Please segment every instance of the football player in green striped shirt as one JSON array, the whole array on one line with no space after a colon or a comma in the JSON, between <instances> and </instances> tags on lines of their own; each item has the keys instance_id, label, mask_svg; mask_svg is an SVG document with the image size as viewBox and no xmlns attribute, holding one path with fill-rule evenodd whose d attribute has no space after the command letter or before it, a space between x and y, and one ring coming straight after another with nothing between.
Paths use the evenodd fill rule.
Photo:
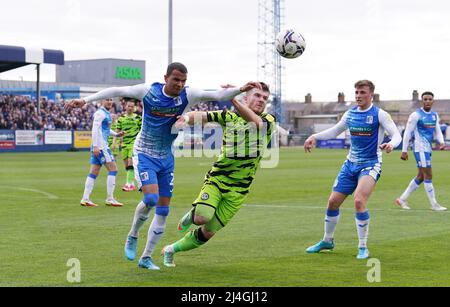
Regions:
<instances>
[{"instance_id":1,"label":"football player in green striped shirt","mask_svg":"<svg viewBox=\"0 0 450 307\"><path fill-rule=\"evenodd\" d=\"M223 144L221 153L211 169L206 175L204 184L197 198L193 203L193 208L181 218L178 224L178 231L184 233L189 230L192 224L199 226L174 243L166 246L162 250L164 265L171 267L176 266L173 259L175 253L195 249L206 243L218 231L225 226L240 209L248 194L250 186L261 161L262 155L271 139L272 135L276 128L275 118L271 115L264 112L270 93L267 85L260 81L260 88L255 88L246 93L243 104L233 99L232 103L238 112L226 111L204 112L189 112L181 117L175 125L179 127L186 123L192 126L201 117L202 123L213 122L221 124L223 131Z\"/></svg>"},{"instance_id":2,"label":"football player in green striped shirt","mask_svg":"<svg viewBox=\"0 0 450 307\"><path fill-rule=\"evenodd\" d=\"M122 159L124 163L127 174L126 179L126 184L122 188L123 191L135 191L134 178L134 170L132 158L133 148L134 142L141 128L142 121L142 117L135 113L136 104L135 104L134 100L128 99L124 99L127 101L125 107L125 114L118 118L117 128L117 132L123 131L126 133L123 137L122 142Z\"/></svg>"}]
</instances>

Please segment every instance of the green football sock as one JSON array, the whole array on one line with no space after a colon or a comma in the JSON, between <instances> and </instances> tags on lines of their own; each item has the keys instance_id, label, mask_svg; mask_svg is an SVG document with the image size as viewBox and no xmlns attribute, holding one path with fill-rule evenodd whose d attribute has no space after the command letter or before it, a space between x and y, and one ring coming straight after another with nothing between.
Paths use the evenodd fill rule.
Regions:
<instances>
[{"instance_id":1,"label":"green football sock","mask_svg":"<svg viewBox=\"0 0 450 307\"><path fill-rule=\"evenodd\" d=\"M205 243L206 242L199 241L196 237L196 232L197 232L199 228L198 229L190 231L182 238L173 244L174 250L175 252L186 251L194 249L199 247Z\"/></svg>"},{"instance_id":2,"label":"green football sock","mask_svg":"<svg viewBox=\"0 0 450 307\"><path fill-rule=\"evenodd\" d=\"M134 170L128 170L127 173L127 184L133 184L134 182Z\"/></svg>"}]
</instances>

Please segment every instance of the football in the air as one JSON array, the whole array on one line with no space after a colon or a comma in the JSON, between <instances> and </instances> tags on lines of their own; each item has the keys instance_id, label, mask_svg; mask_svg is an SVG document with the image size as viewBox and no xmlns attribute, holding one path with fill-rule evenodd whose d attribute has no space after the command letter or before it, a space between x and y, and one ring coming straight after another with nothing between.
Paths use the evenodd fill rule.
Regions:
<instances>
[{"instance_id":1,"label":"football in the air","mask_svg":"<svg viewBox=\"0 0 450 307\"><path fill-rule=\"evenodd\" d=\"M296 58L301 55L302 55L306 47L306 43L304 37L297 31L290 29L279 32L276 38L275 44L277 52L283 57L291 59Z\"/></svg>"}]
</instances>

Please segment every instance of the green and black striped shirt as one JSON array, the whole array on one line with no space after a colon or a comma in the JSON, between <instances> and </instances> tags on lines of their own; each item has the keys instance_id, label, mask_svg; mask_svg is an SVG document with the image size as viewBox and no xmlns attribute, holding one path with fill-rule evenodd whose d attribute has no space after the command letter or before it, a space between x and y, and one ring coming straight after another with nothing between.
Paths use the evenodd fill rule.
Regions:
<instances>
[{"instance_id":1,"label":"green and black striped shirt","mask_svg":"<svg viewBox=\"0 0 450 307\"><path fill-rule=\"evenodd\" d=\"M126 114L122 115L118 120L116 128L121 131L125 131L126 133L123 137L123 142L124 146L131 146L133 145L137 135L139 132L141 128L142 121L142 117L140 115L133 113L130 117Z\"/></svg>"},{"instance_id":2,"label":"green and black striped shirt","mask_svg":"<svg viewBox=\"0 0 450 307\"><path fill-rule=\"evenodd\" d=\"M268 113L264 113L260 115L264 123L263 127L257 128L256 124L248 122L235 112L227 111L219 111L215 112L207 112L207 118L208 122L217 122L222 126L223 132L223 142L220 156L206 176L205 181L210 184L216 185L222 193L236 192L244 195L248 193L249 189L259 165L264 151L267 147L276 128L276 122L275 117Z\"/></svg>"}]
</instances>

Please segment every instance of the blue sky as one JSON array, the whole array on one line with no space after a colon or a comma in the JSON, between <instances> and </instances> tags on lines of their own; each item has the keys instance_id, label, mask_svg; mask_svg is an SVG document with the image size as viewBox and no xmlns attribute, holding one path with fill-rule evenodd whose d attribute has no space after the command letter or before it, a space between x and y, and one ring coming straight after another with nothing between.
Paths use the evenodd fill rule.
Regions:
<instances>
[{"instance_id":1,"label":"blue sky","mask_svg":"<svg viewBox=\"0 0 450 307\"><path fill-rule=\"evenodd\" d=\"M319 0L315 1L285 0L285 27L298 29L304 36L307 43L305 54L296 59L283 61L286 67L283 81L284 98L303 101L306 93L312 93L313 100L328 101L336 100L338 92L344 92L349 100L353 99L353 83L359 79L367 78L373 80L382 99L409 99L413 90L433 90L438 98L450 98L450 88L448 79L450 64L448 53L450 49L450 4L443 0L428 1L424 0ZM147 61L147 82L161 81L167 64L167 1L163 0L107 0L46 0L36 1L17 0L6 3L8 12L0 20L0 25L3 29L0 44L39 47L64 50L67 60L98 58L127 58ZM224 83L240 84L256 78L257 24L258 0L229 0L225 1L197 0L174 0L174 60L185 63L189 68L188 85L203 88L215 88ZM35 80L33 66L1 74L0 79L14 79ZM42 81L54 81L54 67L45 65L42 70Z\"/></svg>"}]
</instances>

